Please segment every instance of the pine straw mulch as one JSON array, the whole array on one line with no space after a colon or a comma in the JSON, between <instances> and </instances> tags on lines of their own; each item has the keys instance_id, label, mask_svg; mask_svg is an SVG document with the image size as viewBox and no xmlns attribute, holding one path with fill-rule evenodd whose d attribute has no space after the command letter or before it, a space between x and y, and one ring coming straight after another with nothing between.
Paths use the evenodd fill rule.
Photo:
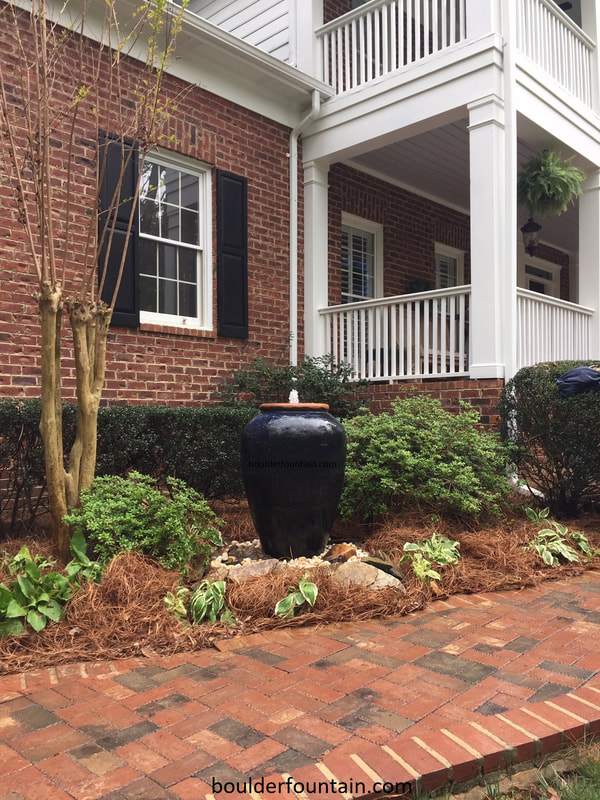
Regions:
<instances>
[{"instance_id":1,"label":"pine straw mulch","mask_svg":"<svg viewBox=\"0 0 600 800\"><path fill-rule=\"evenodd\" d=\"M372 553L381 552L397 564L405 542L426 539L434 530L460 542L461 558L457 565L440 568L441 580L424 585L415 579L408 565L401 565L407 591L403 593L389 587L373 593L361 587L344 588L333 581L328 567L318 567L311 571L311 578L320 588L314 608L288 621L273 617L274 606L307 570L293 569L246 581L242 584L228 583L226 599L238 622L235 628L218 625L183 626L167 613L162 598L177 587L180 576L137 554L121 555L109 565L100 584L90 584L76 593L67 605L64 618L38 634L0 639L0 675L69 662L105 660L182 652L210 646L219 638L277 628L401 616L452 594L522 589L549 580L580 575L587 569L600 567L600 557L586 564L568 564L555 568L546 568L534 553L522 550L540 528L518 515L500 524L469 531L449 521L426 522L421 514L386 520L360 545ZM600 548L600 516L564 522L570 530L585 530L594 548ZM250 531L238 509L228 539L243 538ZM32 552L49 551L47 542L28 543ZM3 543L3 548L15 553L23 542Z\"/></svg>"}]
</instances>

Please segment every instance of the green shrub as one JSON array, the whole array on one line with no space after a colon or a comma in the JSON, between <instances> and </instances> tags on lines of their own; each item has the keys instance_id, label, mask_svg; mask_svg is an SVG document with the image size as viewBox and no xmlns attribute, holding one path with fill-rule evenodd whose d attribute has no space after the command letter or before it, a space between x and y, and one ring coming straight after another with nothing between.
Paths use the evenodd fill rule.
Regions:
<instances>
[{"instance_id":1,"label":"green shrub","mask_svg":"<svg viewBox=\"0 0 600 800\"><path fill-rule=\"evenodd\" d=\"M496 434L480 429L478 412L464 404L461 413L455 415L445 411L439 401L428 396L415 394L404 400L395 400L391 413L358 417L344 423L348 444L345 485L340 506L343 517L357 515L368 521L386 512L417 508L440 514L445 513L462 517L473 517L498 512L509 493L505 470L505 452Z\"/></svg>"},{"instance_id":2,"label":"green shrub","mask_svg":"<svg viewBox=\"0 0 600 800\"><path fill-rule=\"evenodd\" d=\"M100 408L97 475L125 475L131 469L163 479L167 476L177 477L206 498L243 496L240 463L240 443L242 429L256 412L249 407L228 408L216 406L206 407L129 406Z\"/></svg>"},{"instance_id":3,"label":"green shrub","mask_svg":"<svg viewBox=\"0 0 600 800\"><path fill-rule=\"evenodd\" d=\"M17 400L5 399L0 401L0 477L3 482L0 497L0 534L18 535L21 528L28 531L35 523L36 517L46 510L46 499L43 490L45 483L45 472L43 446L39 429L42 402L38 399ZM63 413L65 452L72 442L75 434L75 406L68 406Z\"/></svg>"},{"instance_id":4,"label":"green shrub","mask_svg":"<svg viewBox=\"0 0 600 800\"><path fill-rule=\"evenodd\" d=\"M164 480L168 475L178 477L206 498L243 496L239 451L242 428L256 413L252 407L228 407L104 406L99 409L98 426L97 475L126 475L133 470ZM36 399L23 400L0 400L0 477L3 481L3 489L0 495L0 534L16 535L21 527L28 531L47 509L45 492L45 472L42 441L39 430L41 403ZM67 453L75 434L75 404L63 404L63 437Z\"/></svg>"},{"instance_id":5,"label":"green shrub","mask_svg":"<svg viewBox=\"0 0 600 800\"><path fill-rule=\"evenodd\" d=\"M133 472L126 478L115 476L99 477L95 479L90 490L82 490L80 506L65 517L66 522L73 526L75 533L83 533L91 543L100 562L105 563L120 552L134 551L153 557L169 569L177 569L187 575L192 568L205 566L213 549L223 543L218 528L222 524L199 494L178 479L167 478L168 492L160 492L153 477Z\"/></svg>"},{"instance_id":6,"label":"green shrub","mask_svg":"<svg viewBox=\"0 0 600 800\"><path fill-rule=\"evenodd\" d=\"M507 384L501 396L499 407L502 420L502 436L515 445L514 461L519 477L543 493L543 502L555 516L576 516L585 500L598 498L600 494L600 395L596 392L587 392L567 398L561 397L555 380L565 372L591 362L564 361L523 368Z\"/></svg>"},{"instance_id":7,"label":"green shrub","mask_svg":"<svg viewBox=\"0 0 600 800\"><path fill-rule=\"evenodd\" d=\"M352 379L352 367L346 363L336 364L330 354L319 357L308 357L298 367L287 364L275 364L262 357L256 358L250 365L234 371L231 380L221 384L215 396L227 405L251 406L256 409L263 403L276 402L287 402L291 389L297 389L301 402L314 402L329 403L331 414L341 419L352 417L363 411L367 401L362 395L361 390L369 384L365 381L356 381Z\"/></svg>"}]
</instances>

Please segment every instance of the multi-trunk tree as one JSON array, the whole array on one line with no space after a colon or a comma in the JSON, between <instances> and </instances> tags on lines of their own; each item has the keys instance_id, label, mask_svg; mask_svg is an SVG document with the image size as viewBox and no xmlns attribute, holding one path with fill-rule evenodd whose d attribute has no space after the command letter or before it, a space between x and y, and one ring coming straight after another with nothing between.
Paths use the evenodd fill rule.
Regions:
<instances>
[{"instance_id":1,"label":"multi-trunk tree","mask_svg":"<svg viewBox=\"0 0 600 800\"><path fill-rule=\"evenodd\" d=\"M27 247L22 256L27 259L35 279L41 342L42 437L44 442L47 489L54 539L61 557L69 556L70 531L63 519L69 508L77 505L81 489L90 487L95 471L98 409L105 379L107 335L119 288L143 180L145 156L168 138L169 120L175 112L177 98L167 98L163 85L187 3L172 4L171 0L145 0L133 8L128 0L0 0L0 23L9 39L11 65L0 74L0 183L9 188L14 210L13 221L25 232ZM62 416L62 376L73 365L76 380L77 426L75 442L67 454L63 449ZM107 170L111 170L111 194L101 196ZM1 269L8 269L7 258L2 258ZM139 161L132 172L131 159ZM110 263L111 279L105 281Z\"/></svg>"}]
</instances>

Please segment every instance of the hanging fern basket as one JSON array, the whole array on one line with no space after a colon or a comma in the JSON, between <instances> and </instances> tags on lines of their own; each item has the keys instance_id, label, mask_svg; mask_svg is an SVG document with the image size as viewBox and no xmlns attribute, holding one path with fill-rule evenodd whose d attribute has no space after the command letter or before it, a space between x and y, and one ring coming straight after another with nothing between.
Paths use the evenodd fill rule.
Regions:
<instances>
[{"instance_id":1,"label":"hanging fern basket","mask_svg":"<svg viewBox=\"0 0 600 800\"><path fill-rule=\"evenodd\" d=\"M555 151L544 150L540 155L536 156L525 163L519 171L517 183L517 198L519 205L528 209L530 218L536 215L544 217L563 214L582 192L581 185L586 175L577 167L573 166L572 159L563 160Z\"/></svg>"}]
</instances>

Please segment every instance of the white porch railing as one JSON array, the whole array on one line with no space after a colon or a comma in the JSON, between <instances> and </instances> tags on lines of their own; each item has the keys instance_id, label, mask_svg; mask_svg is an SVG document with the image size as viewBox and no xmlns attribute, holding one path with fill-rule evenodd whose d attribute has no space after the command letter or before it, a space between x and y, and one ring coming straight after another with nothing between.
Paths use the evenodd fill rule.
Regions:
<instances>
[{"instance_id":1,"label":"white porch railing","mask_svg":"<svg viewBox=\"0 0 600 800\"><path fill-rule=\"evenodd\" d=\"M465 0L373 0L323 26L316 32L321 54L322 80L332 86L337 94L341 94L448 47L466 38L466 19Z\"/></svg>"},{"instance_id":2,"label":"white porch railing","mask_svg":"<svg viewBox=\"0 0 600 800\"><path fill-rule=\"evenodd\" d=\"M319 310L323 323L326 352L331 354L336 362L346 362L352 364L354 377L370 380L387 380L447 376L464 376L468 374L468 308L471 286L462 286L454 288L345 304Z\"/></svg>"},{"instance_id":3,"label":"white porch railing","mask_svg":"<svg viewBox=\"0 0 600 800\"><path fill-rule=\"evenodd\" d=\"M573 303L541 295L531 291L519 288L517 292L517 369L538 363L559 360L591 358L590 339L591 321L593 310Z\"/></svg>"},{"instance_id":4,"label":"white porch railing","mask_svg":"<svg viewBox=\"0 0 600 800\"><path fill-rule=\"evenodd\" d=\"M546 72L563 88L588 106L592 105L593 95L592 73L596 44L551 0L520 0L517 4L517 46L529 59Z\"/></svg>"}]
</instances>

